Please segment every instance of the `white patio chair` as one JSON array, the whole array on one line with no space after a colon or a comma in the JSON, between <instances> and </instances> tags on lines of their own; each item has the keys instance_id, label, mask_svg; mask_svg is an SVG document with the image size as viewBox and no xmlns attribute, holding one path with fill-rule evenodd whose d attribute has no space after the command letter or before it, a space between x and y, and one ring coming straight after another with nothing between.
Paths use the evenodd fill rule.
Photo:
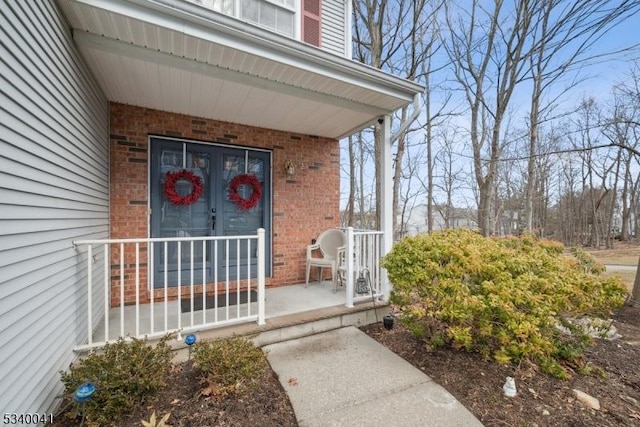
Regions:
<instances>
[{"instance_id":1,"label":"white patio chair","mask_svg":"<svg viewBox=\"0 0 640 427\"><path fill-rule=\"evenodd\" d=\"M335 289L337 285L337 270L338 254L340 250L344 250L346 239L344 232L338 229L329 229L324 231L319 235L314 244L307 246L306 265L306 286L308 286L311 267L318 267L319 277L318 282L321 278L322 268L331 268L332 280Z\"/></svg>"}]
</instances>

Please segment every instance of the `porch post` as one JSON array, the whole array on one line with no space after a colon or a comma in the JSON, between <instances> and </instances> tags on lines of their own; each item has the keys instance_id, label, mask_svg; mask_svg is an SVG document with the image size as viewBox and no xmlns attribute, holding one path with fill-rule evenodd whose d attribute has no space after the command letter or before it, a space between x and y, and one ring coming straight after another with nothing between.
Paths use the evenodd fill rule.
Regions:
<instances>
[{"instance_id":1,"label":"porch post","mask_svg":"<svg viewBox=\"0 0 640 427\"><path fill-rule=\"evenodd\" d=\"M346 278L346 307L353 308L354 306L354 259L353 254L355 254L354 235L354 231L353 227L347 227L346 232L346 241L345 256L346 270L345 274Z\"/></svg>"},{"instance_id":2,"label":"porch post","mask_svg":"<svg viewBox=\"0 0 640 427\"><path fill-rule=\"evenodd\" d=\"M382 199L380 204L381 208L381 230L383 233L382 239L381 256L385 255L391 250L393 243L393 176L392 163L393 165L391 131L390 127L391 119L390 115L385 115L381 124L382 137L380 174ZM381 269L381 287L384 301L388 301L390 292L390 286L385 269Z\"/></svg>"},{"instance_id":3,"label":"porch post","mask_svg":"<svg viewBox=\"0 0 640 427\"><path fill-rule=\"evenodd\" d=\"M265 323L265 272L265 229L260 227L257 231L257 237L258 235L257 244L258 254L257 258L258 292L258 319L257 321L258 325L264 325Z\"/></svg>"}]
</instances>

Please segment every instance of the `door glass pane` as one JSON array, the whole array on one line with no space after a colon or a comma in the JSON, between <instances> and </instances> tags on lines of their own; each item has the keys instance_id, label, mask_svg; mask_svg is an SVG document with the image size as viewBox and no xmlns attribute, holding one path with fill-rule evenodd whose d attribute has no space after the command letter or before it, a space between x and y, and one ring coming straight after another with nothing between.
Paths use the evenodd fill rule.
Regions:
<instances>
[{"instance_id":1,"label":"door glass pane","mask_svg":"<svg viewBox=\"0 0 640 427\"><path fill-rule=\"evenodd\" d=\"M181 237L204 236L209 235L210 221L210 174L211 161L209 153L195 152L188 152L184 163L181 151L169 150L163 150L161 156L160 178L161 200L161 208L159 226L159 237ZM167 173L181 170L185 169L201 179L203 190L198 200L190 205L175 205L168 198L164 189ZM178 270L178 243L169 243L167 253L164 253L164 244L157 248L160 258L160 266L164 265L165 256L167 257L168 267L170 271ZM182 243L181 252L181 267L183 271L190 269L192 260L189 243ZM201 271L203 264L203 250L201 242L195 242L194 247L194 253L193 262L195 271ZM178 180L175 185L175 189L180 196L186 196L194 190L191 183L185 180ZM210 257L207 253L207 263ZM183 163L186 167L182 167Z\"/></svg>"},{"instance_id":2,"label":"door glass pane","mask_svg":"<svg viewBox=\"0 0 640 427\"><path fill-rule=\"evenodd\" d=\"M234 177L245 172L256 175L262 188L264 188L264 160L256 159L250 157L245 169L245 156L223 155L223 174L225 193L223 201L224 221L222 233L226 235L255 235L258 228L264 227L264 196L259 200L257 206L245 211L229 198L228 192L229 184ZM242 242L240 249L240 262L248 257L253 258L257 257L257 249L254 243L249 254L246 242ZM248 185L241 185L238 189L239 195L244 199L250 198L253 191L252 187ZM229 258L230 264L235 264L237 260L237 246L233 240L230 245Z\"/></svg>"}]
</instances>

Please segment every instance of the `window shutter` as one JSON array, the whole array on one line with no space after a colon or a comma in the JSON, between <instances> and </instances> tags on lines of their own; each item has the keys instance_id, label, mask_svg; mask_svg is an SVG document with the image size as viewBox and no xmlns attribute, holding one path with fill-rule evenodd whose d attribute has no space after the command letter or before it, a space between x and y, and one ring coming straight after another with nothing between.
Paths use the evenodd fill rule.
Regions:
<instances>
[{"instance_id":1,"label":"window shutter","mask_svg":"<svg viewBox=\"0 0 640 427\"><path fill-rule=\"evenodd\" d=\"M309 44L319 47L321 46L321 0L302 0L302 41Z\"/></svg>"}]
</instances>

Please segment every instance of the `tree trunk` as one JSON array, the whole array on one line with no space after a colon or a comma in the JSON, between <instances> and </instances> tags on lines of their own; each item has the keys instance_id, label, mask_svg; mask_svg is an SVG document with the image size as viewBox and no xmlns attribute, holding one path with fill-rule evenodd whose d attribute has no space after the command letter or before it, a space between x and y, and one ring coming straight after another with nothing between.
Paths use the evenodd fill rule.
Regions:
<instances>
[{"instance_id":1,"label":"tree trunk","mask_svg":"<svg viewBox=\"0 0 640 427\"><path fill-rule=\"evenodd\" d=\"M634 282L632 293L632 297L635 303L640 303L640 257L639 257L637 269Z\"/></svg>"}]
</instances>

